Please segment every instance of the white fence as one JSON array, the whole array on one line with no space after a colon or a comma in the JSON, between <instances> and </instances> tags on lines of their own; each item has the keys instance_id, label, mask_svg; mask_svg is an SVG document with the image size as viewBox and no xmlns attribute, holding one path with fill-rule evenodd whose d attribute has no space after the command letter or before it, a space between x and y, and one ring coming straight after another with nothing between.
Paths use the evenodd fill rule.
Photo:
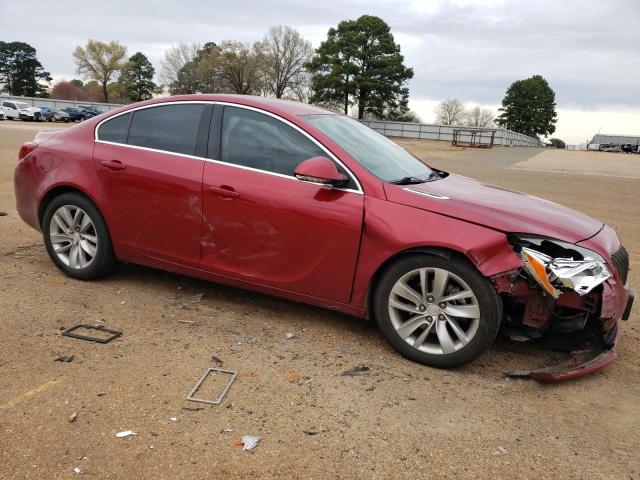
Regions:
<instances>
[{"instance_id":1,"label":"white fence","mask_svg":"<svg viewBox=\"0 0 640 480\"><path fill-rule=\"evenodd\" d=\"M123 105L117 104L80 101L65 100L46 98L14 96L0 96L0 101L6 100L26 103L33 107L42 107L57 108L74 107L80 105L86 105L95 107L98 111L103 112L109 111L118 108Z\"/></svg>"},{"instance_id":2,"label":"white fence","mask_svg":"<svg viewBox=\"0 0 640 480\"><path fill-rule=\"evenodd\" d=\"M458 134L458 141L465 142L471 141L471 133L468 127L460 127L432 124L361 120L361 122L378 132L386 136L436 140L452 142L453 138L453 131L457 129L462 129ZM489 144L491 135L489 133L495 130L494 145L501 146L510 146L543 147L543 143L537 139L502 128L490 128L474 127L473 130L480 132L486 132L479 139L478 143Z\"/></svg>"}]
</instances>

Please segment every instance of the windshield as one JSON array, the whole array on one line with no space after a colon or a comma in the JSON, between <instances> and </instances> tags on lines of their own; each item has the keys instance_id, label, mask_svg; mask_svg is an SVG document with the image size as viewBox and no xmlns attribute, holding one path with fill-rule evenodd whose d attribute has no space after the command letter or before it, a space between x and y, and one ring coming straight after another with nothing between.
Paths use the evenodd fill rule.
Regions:
<instances>
[{"instance_id":1,"label":"windshield","mask_svg":"<svg viewBox=\"0 0 640 480\"><path fill-rule=\"evenodd\" d=\"M29 108L29 105L25 103L19 102L15 102L16 107L19 109L25 109Z\"/></svg>"},{"instance_id":2,"label":"windshield","mask_svg":"<svg viewBox=\"0 0 640 480\"><path fill-rule=\"evenodd\" d=\"M303 115L302 118L310 123L337 144L369 171L383 181L397 183L411 178L416 183L425 181L433 177L432 170L397 144L354 119L343 115L321 114L319 115Z\"/></svg>"}]
</instances>

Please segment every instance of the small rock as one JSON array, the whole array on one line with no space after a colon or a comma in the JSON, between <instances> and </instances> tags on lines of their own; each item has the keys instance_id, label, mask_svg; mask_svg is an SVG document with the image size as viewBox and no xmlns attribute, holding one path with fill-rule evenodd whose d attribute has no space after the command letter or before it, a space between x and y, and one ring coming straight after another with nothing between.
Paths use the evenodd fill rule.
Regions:
<instances>
[{"instance_id":1,"label":"small rock","mask_svg":"<svg viewBox=\"0 0 640 480\"><path fill-rule=\"evenodd\" d=\"M366 372L370 372L370 367L366 366L359 366L351 368L345 371L340 374L342 376L353 376L360 375Z\"/></svg>"},{"instance_id":2,"label":"small rock","mask_svg":"<svg viewBox=\"0 0 640 480\"><path fill-rule=\"evenodd\" d=\"M128 431L123 431L116 433L116 437L118 438L122 438L130 436L137 436L137 434L135 431L127 430Z\"/></svg>"},{"instance_id":3,"label":"small rock","mask_svg":"<svg viewBox=\"0 0 640 480\"><path fill-rule=\"evenodd\" d=\"M492 453L492 455L496 456L503 455L507 453L507 450L504 448L500 446L498 446Z\"/></svg>"},{"instance_id":4,"label":"small rock","mask_svg":"<svg viewBox=\"0 0 640 480\"><path fill-rule=\"evenodd\" d=\"M220 367L223 365L223 361L221 359L214 355L212 355L211 359L214 364L218 367Z\"/></svg>"},{"instance_id":5,"label":"small rock","mask_svg":"<svg viewBox=\"0 0 640 480\"><path fill-rule=\"evenodd\" d=\"M68 418L68 420L71 424L72 423L77 419L77 412L73 412Z\"/></svg>"},{"instance_id":6,"label":"small rock","mask_svg":"<svg viewBox=\"0 0 640 480\"><path fill-rule=\"evenodd\" d=\"M81 469L78 467L76 467L72 470L77 474L81 474Z\"/></svg>"},{"instance_id":7,"label":"small rock","mask_svg":"<svg viewBox=\"0 0 640 480\"><path fill-rule=\"evenodd\" d=\"M287 339L291 339L295 338L295 334L290 332L288 332L288 334L287 332L285 336L286 338Z\"/></svg>"},{"instance_id":8,"label":"small rock","mask_svg":"<svg viewBox=\"0 0 640 480\"><path fill-rule=\"evenodd\" d=\"M0 217L6 216L8 215L7 212L1 211L0 212Z\"/></svg>"},{"instance_id":9,"label":"small rock","mask_svg":"<svg viewBox=\"0 0 640 480\"><path fill-rule=\"evenodd\" d=\"M182 407L182 410L187 411L194 412L204 410L204 408L202 407Z\"/></svg>"},{"instance_id":10,"label":"small rock","mask_svg":"<svg viewBox=\"0 0 640 480\"><path fill-rule=\"evenodd\" d=\"M304 433L311 436L319 434L321 432L311 429L306 429L308 430L303 430L303 434Z\"/></svg>"},{"instance_id":11,"label":"small rock","mask_svg":"<svg viewBox=\"0 0 640 480\"><path fill-rule=\"evenodd\" d=\"M58 362L68 363L73 361L74 357L74 355L63 355L58 357L53 361L60 361Z\"/></svg>"},{"instance_id":12,"label":"small rock","mask_svg":"<svg viewBox=\"0 0 640 480\"><path fill-rule=\"evenodd\" d=\"M108 393L104 392L98 392L96 395L99 397L104 396Z\"/></svg>"}]
</instances>

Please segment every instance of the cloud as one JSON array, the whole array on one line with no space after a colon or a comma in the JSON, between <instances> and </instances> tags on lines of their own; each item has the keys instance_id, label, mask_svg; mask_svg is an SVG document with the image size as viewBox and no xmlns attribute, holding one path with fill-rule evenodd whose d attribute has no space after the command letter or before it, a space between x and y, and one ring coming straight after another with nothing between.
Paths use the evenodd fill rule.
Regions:
<instances>
[{"instance_id":1,"label":"cloud","mask_svg":"<svg viewBox=\"0 0 640 480\"><path fill-rule=\"evenodd\" d=\"M322 2L302 2L291 0L180 1L176 0L151 0L96 2L65 0L62 4L43 0L31 0L27 13L23 2L0 1L0 17L25 19L3 24L3 39L26 41L35 47L44 66L56 76L74 77L75 69L71 54L76 45L83 44L89 39L117 40L128 46L129 52L143 51L157 67L165 49L180 42L219 41L232 38L247 41L259 40L271 25L286 24L295 27L316 46L325 38L328 29L344 19L354 19L363 14L378 15L388 22L401 46L407 64L415 69L410 85L412 103L438 101L451 95L468 102L498 105L511 82L537 74L543 75L555 91L559 109L591 111L602 109L610 111L626 107L640 108L640 27L640 2L636 0L483 0L326 0Z\"/></svg>"}]
</instances>

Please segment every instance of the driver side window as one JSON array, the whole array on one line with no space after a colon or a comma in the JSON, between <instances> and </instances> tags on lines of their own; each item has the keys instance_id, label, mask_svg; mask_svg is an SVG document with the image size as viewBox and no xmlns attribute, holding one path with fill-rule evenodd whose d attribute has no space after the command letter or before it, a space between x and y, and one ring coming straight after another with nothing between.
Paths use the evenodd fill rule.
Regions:
<instances>
[{"instance_id":1,"label":"driver side window","mask_svg":"<svg viewBox=\"0 0 640 480\"><path fill-rule=\"evenodd\" d=\"M296 166L305 160L317 156L326 156L325 152L312 141L288 125L270 116L247 109L225 106L223 114L221 144L221 161L234 164L291 176Z\"/></svg>"}]
</instances>

